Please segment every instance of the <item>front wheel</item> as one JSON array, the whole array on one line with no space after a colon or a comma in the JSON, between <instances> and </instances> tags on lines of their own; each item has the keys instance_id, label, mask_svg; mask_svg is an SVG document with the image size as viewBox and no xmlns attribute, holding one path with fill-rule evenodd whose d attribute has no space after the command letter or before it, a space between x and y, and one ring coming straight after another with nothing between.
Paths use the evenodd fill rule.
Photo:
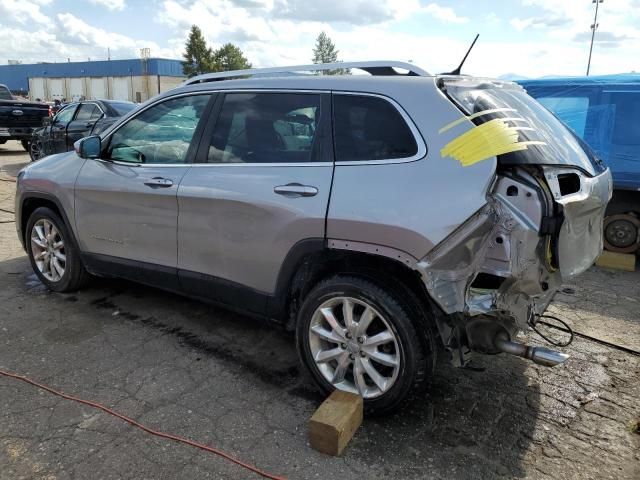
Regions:
<instances>
[{"instance_id":1,"label":"front wheel","mask_svg":"<svg viewBox=\"0 0 640 480\"><path fill-rule=\"evenodd\" d=\"M422 384L432 365L410 317L410 309L395 295L364 279L346 276L336 276L319 284L307 295L298 314L297 331L297 345L302 362L322 391L328 393L336 389L352 392L363 397L366 412L372 414L386 413L398 407L416 387Z\"/></svg>"},{"instance_id":2,"label":"front wheel","mask_svg":"<svg viewBox=\"0 0 640 480\"><path fill-rule=\"evenodd\" d=\"M80 253L64 223L58 214L49 208L45 207L40 207L33 212L28 220L26 234L26 242L28 254L33 270L42 282L52 291L61 292L75 291L86 281L87 275L80 257Z\"/></svg>"}]
</instances>

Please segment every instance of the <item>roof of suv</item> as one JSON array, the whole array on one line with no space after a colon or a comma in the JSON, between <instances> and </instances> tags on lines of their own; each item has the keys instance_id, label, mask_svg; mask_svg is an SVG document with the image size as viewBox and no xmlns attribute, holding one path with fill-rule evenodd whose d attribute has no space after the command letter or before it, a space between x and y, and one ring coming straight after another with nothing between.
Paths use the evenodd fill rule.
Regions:
<instances>
[{"instance_id":1,"label":"roof of suv","mask_svg":"<svg viewBox=\"0 0 640 480\"><path fill-rule=\"evenodd\" d=\"M418 85L428 83L433 84L435 77L409 76L380 76L358 75L329 75L325 76L307 75L296 75L292 76L272 77L257 77L184 85L165 93L172 95L182 92L240 89L266 89L325 90L338 90L357 91L369 93L383 93L406 88L408 84Z\"/></svg>"},{"instance_id":2,"label":"roof of suv","mask_svg":"<svg viewBox=\"0 0 640 480\"><path fill-rule=\"evenodd\" d=\"M203 74L189 79L177 89L172 90L172 94L192 91L232 89L281 89L310 90L341 90L358 91L374 93L392 90L398 87L406 87L408 82L433 82L434 77L424 70L410 63L394 61L363 61L365 62L331 63L265 68ZM317 73L329 70L345 70L352 69L366 72L365 75L354 74L338 75L318 75Z\"/></svg>"}]
</instances>

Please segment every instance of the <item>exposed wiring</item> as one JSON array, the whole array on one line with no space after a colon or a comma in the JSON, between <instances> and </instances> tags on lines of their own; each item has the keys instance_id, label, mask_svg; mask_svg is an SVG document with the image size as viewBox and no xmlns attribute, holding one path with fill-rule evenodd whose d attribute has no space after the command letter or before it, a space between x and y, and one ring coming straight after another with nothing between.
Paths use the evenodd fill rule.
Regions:
<instances>
[{"instance_id":1,"label":"exposed wiring","mask_svg":"<svg viewBox=\"0 0 640 480\"><path fill-rule=\"evenodd\" d=\"M262 477L274 480L285 480L284 477L280 477L263 471L252 465L241 461L218 449L175 435L154 430L128 417L98 403L86 400L66 394L32 380L25 376L0 370L0 375L19 380L46 391L57 396L95 408L120 419L152 435L172 440L213 453L225 459L257 474Z\"/></svg>"},{"instance_id":2,"label":"exposed wiring","mask_svg":"<svg viewBox=\"0 0 640 480\"><path fill-rule=\"evenodd\" d=\"M640 356L640 351L616 344L594 337L578 332L572 332L575 336L615 349L619 350L632 355ZM537 322L551 328L556 329L568 333L572 329L567 330L561 327L549 323L544 321Z\"/></svg>"},{"instance_id":3,"label":"exposed wiring","mask_svg":"<svg viewBox=\"0 0 640 480\"><path fill-rule=\"evenodd\" d=\"M564 321L554 316L546 314L538 315L537 314L537 318L543 318L552 319L562 324L565 328L558 327L550 323L544 321L540 321L530 323L531 328L541 337L550 344L557 347L565 347L571 344L574 338L574 333L570 326ZM564 342L554 340L546 336L537 329L535 325L541 324L546 326L553 327L570 335L568 340Z\"/></svg>"}]
</instances>

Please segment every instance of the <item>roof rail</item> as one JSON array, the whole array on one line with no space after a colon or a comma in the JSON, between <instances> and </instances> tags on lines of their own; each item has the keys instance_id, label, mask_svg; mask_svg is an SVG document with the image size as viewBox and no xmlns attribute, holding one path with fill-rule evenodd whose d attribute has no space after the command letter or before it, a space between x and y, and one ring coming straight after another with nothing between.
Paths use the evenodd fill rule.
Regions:
<instances>
[{"instance_id":1,"label":"roof rail","mask_svg":"<svg viewBox=\"0 0 640 480\"><path fill-rule=\"evenodd\" d=\"M236 78L276 74L295 74L295 72L309 72L344 69L360 69L374 76L391 76L395 75L406 76L431 76L428 72L410 63L395 61L361 61L359 62L343 62L303 65L237 70L224 72L208 73L193 77L184 82L184 85L189 85L206 82L219 81ZM406 70L409 73L398 73L395 68Z\"/></svg>"}]
</instances>

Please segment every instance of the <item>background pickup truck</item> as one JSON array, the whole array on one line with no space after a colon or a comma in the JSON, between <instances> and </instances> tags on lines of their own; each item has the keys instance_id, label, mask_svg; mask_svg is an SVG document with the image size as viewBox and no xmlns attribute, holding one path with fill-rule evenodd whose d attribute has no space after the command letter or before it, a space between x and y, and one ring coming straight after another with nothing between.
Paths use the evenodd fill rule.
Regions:
<instances>
[{"instance_id":1,"label":"background pickup truck","mask_svg":"<svg viewBox=\"0 0 640 480\"><path fill-rule=\"evenodd\" d=\"M24 148L29 152L29 143L33 129L42 126L43 118L50 116L49 106L47 104L15 99L9 90L5 85L0 85L0 144L4 144L9 140L19 140Z\"/></svg>"}]
</instances>

